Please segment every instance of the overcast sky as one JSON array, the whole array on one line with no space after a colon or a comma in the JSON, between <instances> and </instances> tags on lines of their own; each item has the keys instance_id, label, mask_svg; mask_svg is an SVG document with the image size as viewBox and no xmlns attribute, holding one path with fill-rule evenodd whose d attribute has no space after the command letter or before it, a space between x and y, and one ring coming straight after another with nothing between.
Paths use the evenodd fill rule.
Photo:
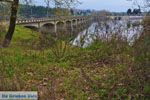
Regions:
<instances>
[{"instance_id":1,"label":"overcast sky","mask_svg":"<svg viewBox=\"0 0 150 100\"><path fill-rule=\"evenodd\" d=\"M83 3L82 4L77 6L76 8L81 9L88 9L103 10L107 10L115 12L122 12L122 11L126 12L128 8L133 8L133 3L131 1L127 0L78 0ZM36 4L41 5L45 5L44 1L43 3L44 0L35 0L36 2Z\"/></svg>"}]
</instances>

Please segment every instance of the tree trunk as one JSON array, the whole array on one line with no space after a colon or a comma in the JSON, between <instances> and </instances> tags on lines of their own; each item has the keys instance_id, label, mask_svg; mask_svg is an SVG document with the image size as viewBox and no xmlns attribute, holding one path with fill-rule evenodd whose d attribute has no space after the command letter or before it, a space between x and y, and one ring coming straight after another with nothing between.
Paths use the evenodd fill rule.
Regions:
<instances>
[{"instance_id":1,"label":"tree trunk","mask_svg":"<svg viewBox=\"0 0 150 100\"><path fill-rule=\"evenodd\" d=\"M49 16L49 0L47 3L47 19Z\"/></svg>"},{"instance_id":2,"label":"tree trunk","mask_svg":"<svg viewBox=\"0 0 150 100\"><path fill-rule=\"evenodd\" d=\"M19 2L19 0L14 0L12 3L11 7L11 11L10 22L8 31L6 35L5 36L5 40L4 38L3 45L1 46L5 47L8 47L12 39L13 34L15 29L16 24L17 14Z\"/></svg>"},{"instance_id":3,"label":"tree trunk","mask_svg":"<svg viewBox=\"0 0 150 100\"><path fill-rule=\"evenodd\" d=\"M47 6L47 19L49 16L49 8Z\"/></svg>"}]
</instances>

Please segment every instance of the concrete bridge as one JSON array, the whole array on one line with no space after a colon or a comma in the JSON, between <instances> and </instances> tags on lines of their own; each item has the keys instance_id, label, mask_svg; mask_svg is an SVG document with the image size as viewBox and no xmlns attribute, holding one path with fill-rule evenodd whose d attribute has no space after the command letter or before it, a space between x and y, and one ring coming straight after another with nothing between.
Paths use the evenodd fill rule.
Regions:
<instances>
[{"instance_id":1,"label":"concrete bridge","mask_svg":"<svg viewBox=\"0 0 150 100\"><path fill-rule=\"evenodd\" d=\"M78 16L76 17L72 16L68 17L60 16L61 17L45 18L41 18L27 19L19 20L19 18L16 22L17 25L21 25L25 27L30 28L37 30L41 29L41 28L45 27L53 33L60 32L58 31L68 30L72 31L76 29L77 27L82 28L80 27L85 27L87 25L92 22L93 18L92 16Z\"/></svg>"},{"instance_id":2,"label":"concrete bridge","mask_svg":"<svg viewBox=\"0 0 150 100\"><path fill-rule=\"evenodd\" d=\"M59 17L45 18L41 18L27 19L19 20L19 18L16 22L17 25L21 25L26 27L29 28L36 30L38 30L43 29L44 31L49 30L49 32L54 33L63 32L67 30L67 32L69 31L70 33L80 28L83 28L84 29L88 27L95 19L99 18L99 16L57 16ZM143 16L108 16L109 18L117 20L123 20L121 19L130 20L141 20L145 17ZM78 32L81 31L80 29Z\"/></svg>"},{"instance_id":3,"label":"concrete bridge","mask_svg":"<svg viewBox=\"0 0 150 100\"><path fill-rule=\"evenodd\" d=\"M119 20L120 19L132 21L132 20L136 21L137 20L138 21L143 20L144 16L110 16L111 19L115 19Z\"/></svg>"}]
</instances>

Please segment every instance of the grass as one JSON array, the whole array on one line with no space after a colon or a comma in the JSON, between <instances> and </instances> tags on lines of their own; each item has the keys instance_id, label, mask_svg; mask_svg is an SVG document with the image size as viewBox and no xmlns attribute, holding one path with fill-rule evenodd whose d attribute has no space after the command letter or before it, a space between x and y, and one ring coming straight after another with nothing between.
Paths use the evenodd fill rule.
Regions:
<instances>
[{"instance_id":1,"label":"grass","mask_svg":"<svg viewBox=\"0 0 150 100\"><path fill-rule=\"evenodd\" d=\"M11 41L16 42L24 40L37 39L39 37L39 33L31 30L29 29L27 29L22 26L17 26L15 30L14 37L13 35L13 40Z\"/></svg>"},{"instance_id":2,"label":"grass","mask_svg":"<svg viewBox=\"0 0 150 100\"><path fill-rule=\"evenodd\" d=\"M129 100L133 99L138 100L148 100L149 97L148 94L150 92L149 85L148 81L142 79L144 74L137 76L136 64L133 64L137 61L141 63L146 63L143 61L139 61L133 53L135 52L133 47L129 46L126 42L119 40L113 40L109 42L95 41L89 48L84 48L74 47L63 41L56 42L56 44L49 48L43 49L36 49L32 46L38 46L40 42L40 33L25 28L21 26L17 26L14 35L11 45L7 48L0 48L0 90L10 91L13 90L19 90L38 91L39 95L39 99L43 100L44 99L51 98L49 99L55 98L58 100L62 99L69 100L112 100ZM4 34L2 34L0 38L2 42ZM142 64L140 64L140 69L142 72ZM144 84L141 83L143 80ZM146 72L148 73L148 69Z\"/></svg>"}]
</instances>

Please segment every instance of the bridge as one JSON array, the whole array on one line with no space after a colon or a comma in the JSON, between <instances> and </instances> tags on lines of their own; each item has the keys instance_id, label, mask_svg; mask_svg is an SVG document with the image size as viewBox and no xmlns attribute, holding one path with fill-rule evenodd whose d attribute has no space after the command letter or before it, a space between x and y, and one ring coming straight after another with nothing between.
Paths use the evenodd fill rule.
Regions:
<instances>
[{"instance_id":1,"label":"bridge","mask_svg":"<svg viewBox=\"0 0 150 100\"><path fill-rule=\"evenodd\" d=\"M19 18L16 22L17 25L21 25L25 27L30 28L37 30L41 29L42 28L47 27L49 31L50 30L53 33L60 32L58 31L68 30L72 31L76 29L77 27L77 26L81 28L82 27L87 27L85 26L92 22L93 18L94 17L88 16L75 16L77 17L72 16L68 17L70 16L58 16L60 17L44 18L37 18L25 19L21 20L21 18L19 21Z\"/></svg>"},{"instance_id":2,"label":"bridge","mask_svg":"<svg viewBox=\"0 0 150 100\"><path fill-rule=\"evenodd\" d=\"M74 29L75 30L78 28L87 28L89 24L90 25L93 22L95 18L99 18L99 16L56 16L58 17L44 18L37 18L25 19L21 20L23 19L18 19L16 22L17 25L21 25L27 27L27 28L31 28L35 30L39 30L43 28L45 29L43 30L47 30L47 29L52 33L56 33L61 32L65 30L69 30L71 33ZM111 19L115 19L119 20L121 19L130 20L141 20L145 17L143 16L107 16L111 18Z\"/></svg>"},{"instance_id":3,"label":"bridge","mask_svg":"<svg viewBox=\"0 0 150 100\"><path fill-rule=\"evenodd\" d=\"M143 20L144 16L110 16L110 18L115 19L122 19L131 21L135 20L133 21L139 21Z\"/></svg>"}]
</instances>

